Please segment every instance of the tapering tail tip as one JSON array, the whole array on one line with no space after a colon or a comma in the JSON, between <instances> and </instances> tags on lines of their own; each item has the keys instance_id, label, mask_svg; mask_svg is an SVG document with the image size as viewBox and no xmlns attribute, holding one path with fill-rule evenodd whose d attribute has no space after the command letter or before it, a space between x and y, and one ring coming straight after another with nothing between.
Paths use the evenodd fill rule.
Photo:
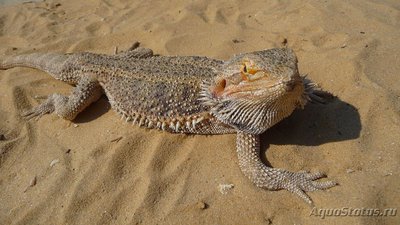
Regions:
<instances>
[{"instance_id":1,"label":"tapering tail tip","mask_svg":"<svg viewBox=\"0 0 400 225\"><path fill-rule=\"evenodd\" d=\"M52 74L59 72L61 67L68 57L69 56L61 54L53 53L34 53L30 54L27 54L9 57L4 58L0 62L0 70L5 70L16 67L26 67L33 68L45 71Z\"/></svg>"},{"instance_id":2,"label":"tapering tail tip","mask_svg":"<svg viewBox=\"0 0 400 225\"><path fill-rule=\"evenodd\" d=\"M36 59L35 61L35 56L37 56L37 54L23 54L25 55L12 56L4 57L0 62L0 69L3 70L4 70L16 67L31 67L35 68L39 65L37 61Z\"/></svg>"},{"instance_id":3,"label":"tapering tail tip","mask_svg":"<svg viewBox=\"0 0 400 225\"><path fill-rule=\"evenodd\" d=\"M9 59L3 56L0 60L0 70L5 70L9 69L13 67L12 65L13 64L9 62Z\"/></svg>"}]
</instances>

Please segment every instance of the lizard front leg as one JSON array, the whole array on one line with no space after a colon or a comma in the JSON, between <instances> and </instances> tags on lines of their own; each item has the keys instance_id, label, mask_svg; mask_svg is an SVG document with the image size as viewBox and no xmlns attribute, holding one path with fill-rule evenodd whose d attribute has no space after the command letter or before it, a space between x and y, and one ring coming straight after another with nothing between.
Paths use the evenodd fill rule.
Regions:
<instances>
[{"instance_id":1,"label":"lizard front leg","mask_svg":"<svg viewBox=\"0 0 400 225\"><path fill-rule=\"evenodd\" d=\"M338 184L336 182L330 181L321 182L316 180L325 176L323 173L319 172L314 173L302 172L295 173L280 169L268 167L264 164L262 162L260 158L260 146L259 135L249 134L239 131L237 132L237 151L240 169L256 186L272 190L276 190L285 189L299 196L308 203L312 205L312 200L305 192L329 188Z\"/></svg>"},{"instance_id":2,"label":"lizard front leg","mask_svg":"<svg viewBox=\"0 0 400 225\"><path fill-rule=\"evenodd\" d=\"M69 96L65 96L60 94L53 94L49 96L45 102L34 108L23 113L22 116L28 119L35 118L39 118L45 114L56 112L55 113L59 116L64 119L68 120L72 120L82 111L88 106L92 103L98 100L102 94L102 90L100 85L94 75L83 75L77 85Z\"/></svg>"}]
</instances>

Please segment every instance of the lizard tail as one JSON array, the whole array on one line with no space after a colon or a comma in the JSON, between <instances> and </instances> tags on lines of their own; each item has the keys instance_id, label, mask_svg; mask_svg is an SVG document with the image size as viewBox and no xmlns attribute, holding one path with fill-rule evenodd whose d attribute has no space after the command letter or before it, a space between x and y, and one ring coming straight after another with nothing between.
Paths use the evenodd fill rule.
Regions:
<instances>
[{"instance_id":1,"label":"lizard tail","mask_svg":"<svg viewBox=\"0 0 400 225\"><path fill-rule=\"evenodd\" d=\"M0 60L0 70L4 70L16 67L26 67L38 69L44 71L48 73L57 79L63 80L61 76L62 72L64 68L64 65L70 57L68 55L53 53L33 53L31 54L27 54L10 57L4 60Z\"/></svg>"}]
</instances>

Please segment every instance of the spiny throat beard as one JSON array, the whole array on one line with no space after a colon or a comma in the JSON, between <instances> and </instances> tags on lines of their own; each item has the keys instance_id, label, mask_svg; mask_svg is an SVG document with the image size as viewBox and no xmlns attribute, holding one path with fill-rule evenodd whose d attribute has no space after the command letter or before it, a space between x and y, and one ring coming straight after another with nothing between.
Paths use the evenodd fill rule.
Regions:
<instances>
[{"instance_id":1,"label":"spiny throat beard","mask_svg":"<svg viewBox=\"0 0 400 225\"><path fill-rule=\"evenodd\" d=\"M239 130L254 134L258 134L262 133L266 130L291 114L296 107L303 107L307 101L307 97L304 88L303 79L297 81L292 90L288 91L285 84L278 84L268 88L261 89L247 90L243 92L238 91L230 95L225 95L221 94L222 90L219 82L204 81L202 85L201 97L200 100L206 105L211 106L211 114L223 123L227 124Z\"/></svg>"}]
</instances>

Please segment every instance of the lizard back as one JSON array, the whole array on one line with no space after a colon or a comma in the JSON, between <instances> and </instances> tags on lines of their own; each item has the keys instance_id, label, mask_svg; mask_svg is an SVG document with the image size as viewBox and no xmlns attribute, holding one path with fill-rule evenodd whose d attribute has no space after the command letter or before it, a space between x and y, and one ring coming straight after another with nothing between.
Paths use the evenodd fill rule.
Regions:
<instances>
[{"instance_id":1,"label":"lizard back","mask_svg":"<svg viewBox=\"0 0 400 225\"><path fill-rule=\"evenodd\" d=\"M213 130L217 133L224 133L233 132L233 129L219 122L209 114L210 109L199 100L202 82L214 78L224 61L197 56L155 56L144 58L122 58L113 56L94 55L90 54L83 57L87 59L82 61L86 73L95 73L108 98L113 109L120 113L127 122L131 122L146 126L150 128L156 128L173 132L196 133L208 133Z\"/></svg>"}]
</instances>

